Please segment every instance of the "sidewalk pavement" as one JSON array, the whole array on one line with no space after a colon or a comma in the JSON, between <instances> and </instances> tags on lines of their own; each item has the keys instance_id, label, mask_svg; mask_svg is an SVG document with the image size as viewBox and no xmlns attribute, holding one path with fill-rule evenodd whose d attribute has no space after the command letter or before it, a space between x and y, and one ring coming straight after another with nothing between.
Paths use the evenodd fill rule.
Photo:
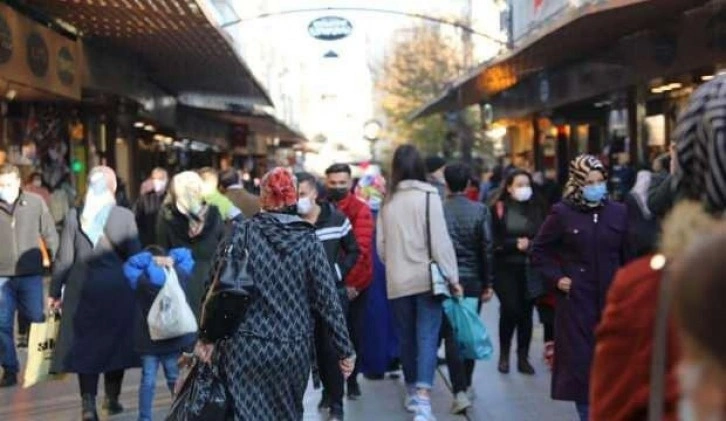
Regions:
<instances>
[{"instance_id":1,"label":"sidewalk pavement","mask_svg":"<svg viewBox=\"0 0 726 421\"><path fill-rule=\"evenodd\" d=\"M577 420L573 404L552 401L549 397L550 374L542 359L542 330L536 328L530 357L537 371L537 376L527 377L515 372L508 375L502 375L496 371L496 351L493 361L481 362L477 365L474 382L477 396L473 408L466 417L448 414L452 398L442 375L446 376L445 367L440 367L433 395L433 408L439 421L464 421L468 420L485 421L564 421ZM0 390L0 420L21 421L77 421L80 413L80 402L76 377L69 374L64 380L46 383L27 390L19 388ZM403 387L400 380L387 379L379 381L370 381L360 378L363 395L360 400L346 402L346 419L350 421L406 421L413 418L403 410ZM122 400L127 412L112 418L101 418L115 421L135 421L137 416L137 398L140 370L129 370L125 379ZM172 401L160 373L155 404L155 420L161 420ZM310 388L304 397L305 421L316 421L325 419L316 409L321 393ZM496 346L498 313L498 304L493 302L483 307L482 316Z\"/></svg>"}]
</instances>

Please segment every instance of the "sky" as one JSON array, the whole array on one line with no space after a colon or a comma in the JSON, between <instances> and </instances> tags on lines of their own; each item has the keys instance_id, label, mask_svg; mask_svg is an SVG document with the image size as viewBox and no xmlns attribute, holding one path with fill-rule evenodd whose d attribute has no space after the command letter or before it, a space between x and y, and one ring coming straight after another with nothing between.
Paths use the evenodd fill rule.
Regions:
<instances>
[{"instance_id":1,"label":"sky","mask_svg":"<svg viewBox=\"0 0 726 421\"><path fill-rule=\"evenodd\" d=\"M242 56L257 78L268 91L275 105L275 114L290 125L302 131L309 139L321 135L328 139L321 152L321 161L336 160L363 160L369 157L369 144L363 138L363 125L370 119L381 119L374 92L373 70L379 70L396 30L413 26L421 22L415 18L378 13L331 10L299 13L262 18L258 15L279 11L331 7L363 7L419 13L449 19L463 16L466 12L468 0L264 0L211 0L230 4L241 21L227 28ZM344 17L352 23L353 31L349 37L336 41L319 41L308 35L308 25L313 19L330 15ZM500 35L498 12L492 0L473 0L475 20L473 27L478 31ZM477 61L482 61L496 52L497 47L475 35L475 45L479 46ZM331 50L338 54L338 58L323 58Z\"/></svg>"}]
</instances>

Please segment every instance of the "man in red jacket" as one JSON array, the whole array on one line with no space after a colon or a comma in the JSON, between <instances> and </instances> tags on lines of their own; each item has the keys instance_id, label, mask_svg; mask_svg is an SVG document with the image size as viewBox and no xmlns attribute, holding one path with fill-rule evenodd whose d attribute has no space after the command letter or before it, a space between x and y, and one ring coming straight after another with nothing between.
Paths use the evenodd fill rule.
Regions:
<instances>
[{"instance_id":1,"label":"man in red jacket","mask_svg":"<svg viewBox=\"0 0 726 421\"><path fill-rule=\"evenodd\" d=\"M359 257L355 265L345 279L349 302L348 315L348 324L351 338L358 356L357 361L361 360L361 334L367 298L366 291L372 280L373 267L371 254L373 241L374 223L371 212L367 204L351 193L352 185L352 172L350 166L343 164L334 164L326 170L326 184L329 200L337 206L348 218L351 222L360 251ZM348 397L355 400L362 395L357 381L358 369L358 363L348 381Z\"/></svg>"}]
</instances>

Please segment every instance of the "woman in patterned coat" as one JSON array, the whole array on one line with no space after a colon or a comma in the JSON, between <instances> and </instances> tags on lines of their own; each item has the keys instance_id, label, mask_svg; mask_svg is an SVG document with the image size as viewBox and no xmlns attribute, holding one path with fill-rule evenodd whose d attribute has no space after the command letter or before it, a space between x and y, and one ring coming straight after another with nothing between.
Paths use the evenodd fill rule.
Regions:
<instances>
[{"instance_id":1,"label":"woman in patterned coat","mask_svg":"<svg viewBox=\"0 0 726 421\"><path fill-rule=\"evenodd\" d=\"M303 419L303 398L310 374L313 357L313 312L318 315L330 331L333 344L340 360L340 367L346 377L350 375L355 363L354 351L349 338L345 320L337 295L333 273L321 244L316 238L313 226L305 222L297 216L297 189L293 175L285 169L279 168L268 173L262 181L261 202L262 212L238 226L232 236L233 250L247 249L249 253L248 269L258 291L235 336L216 345L200 342L195 350L200 359L216 365L228 390L235 421L295 421Z\"/></svg>"}]
</instances>

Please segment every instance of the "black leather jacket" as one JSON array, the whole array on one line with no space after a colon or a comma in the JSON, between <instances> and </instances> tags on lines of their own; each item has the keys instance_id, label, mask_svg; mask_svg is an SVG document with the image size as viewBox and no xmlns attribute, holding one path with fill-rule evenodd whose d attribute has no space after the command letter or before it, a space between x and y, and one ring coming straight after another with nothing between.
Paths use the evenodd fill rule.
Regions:
<instances>
[{"instance_id":1,"label":"black leather jacket","mask_svg":"<svg viewBox=\"0 0 726 421\"><path fill-rule=\"evenodd\" d=\"M444 203L444 210L447 227L456 251L460 282L464 288L466 296L480 296L484 289L490 287L493 281L493 243L491 225L491 215L489 209L483 204L471 201L462 194L453 194Z\"/></svg>"}]
</instances>

